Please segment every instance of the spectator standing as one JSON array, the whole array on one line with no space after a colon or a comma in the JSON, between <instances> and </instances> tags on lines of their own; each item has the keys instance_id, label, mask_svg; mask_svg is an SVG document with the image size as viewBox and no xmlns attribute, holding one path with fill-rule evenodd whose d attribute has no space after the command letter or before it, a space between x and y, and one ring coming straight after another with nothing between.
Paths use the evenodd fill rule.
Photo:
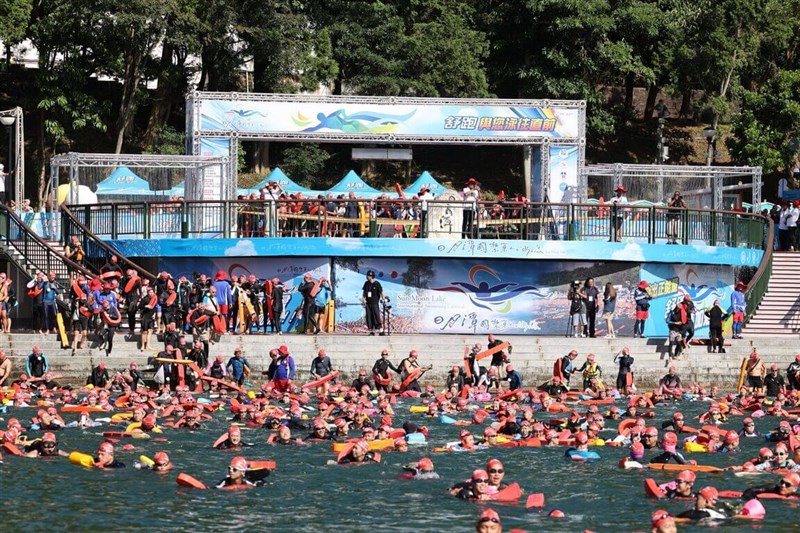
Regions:
<instances>
[{"instance_id":1,"label":"spectator standing","mask_svg":"<svg viewBox=\"0 0 800 533\"><path fill-rule=\"evenodd\" d=\"M478 208L478 203L480 199L480 189L475 178L469 178L465 186L462 190L461 195L462 201L464 202L462 223L462 238L467 239L475 238L475 215Z\"/></svg>"},{"instance_id":2,"label":"spectator standing","mask_svg":"<svg viewBox=\"0 0 800 533\"><path fill-rule=\"evenodd\" d=\"M719 353L725 353L723 333L723 323L730 315L721 309L719 300L714 300L712 307L706 310L705 315L709 320L709 329L710 349L711 353L715 353L719 348Z\"/></svg>"},{"instance_id":3,"label":"spectator standing","mask_svg":"<svg viewBox=\"0 0 800 533\"><path fill-rule=\"evenodd\" d=\"M746 285L740 281L735 284L735 289L731 296L731 304L733 316L733 332L732 337L735 339L741 339L742 326L746 315L746 299L744 291L746 290Z\"/></svg>"},{"instance_id":4,"label":"spectator standing","mask_svg":"<svg viewBox=\"0 0 800 533\"><path fill-rule=\"evenodd\" d=\"M676 190L668 203L667 222L667 244L678 244L680 221L682 210L687 209L687 205L680 192Z\"/></svg>"},{"instance_id":5,"label":"spectator standing","mask_svg":"<svg viewBox=\"0 0 800 533\"><path fill-rule=\"evenodd\" d=\"M611 282L605 284L603 299L603 312L602 317L606 322L607 333L605 337L608 338L614 338L616 337L613 323L616 305L617 295L616 289Z\"/></svg>"},{"instance_id":6,"label":"spectator standing","mask_svg":"<svg viewBox=\"0 0 800 533\"><path fill-rule=\"evenodd\" d=\"M645 338L644 331L645 322L649 317L650 300L653 298L649 291L649 285L646 281L642 280L634 291L633 295L636 307L636 319L634 327L634 337L638 337Z\"/></svg>"},{"instance_id":7,"label":"spectator standing","mask_svg":"<svg viewBox=\"0 0 800 533\"><path fill-rule=\"evenodd\" d=\"M8 381L11 375L12 368L12 364L10 359L6 357L5 351L0 350L0 387L6 387L9 383Z\"/></svg>"},{"instance_id":8,"label":"spectator standing","mask_svg":"<svg viewBox=\"0 0 800 533\"><path fill-rule=\"evenodd\" d=\"M626 195L628 191L624 186L620 185L614 189L614 196L608 201L612 206L613 232L609 241L622 242L622 228L625 216L624 210L621 206L626 205L628 202Z\"/></svg>"},{"instance_id":9,"label":"spectator standing","mask_svg":"<svg viewBox=\"0 0 800 533\"><path fill-rule=\"evenodd\" d=\"M587 333L590 338L595 338L595 327L596 315L598 311L598 305L600 293L599 289L596 287L594 278L590 278L586 279L584 285L584 295L586 309L587 327Z\"/></svg>"}]
</instances>

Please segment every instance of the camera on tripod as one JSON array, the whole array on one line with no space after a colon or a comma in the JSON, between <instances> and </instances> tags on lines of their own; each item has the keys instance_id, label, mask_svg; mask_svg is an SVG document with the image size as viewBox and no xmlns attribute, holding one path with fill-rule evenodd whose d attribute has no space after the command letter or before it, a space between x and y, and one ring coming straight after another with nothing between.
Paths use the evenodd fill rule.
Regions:
<instances>
[{"instance_id":1,"label":"camera on tripod","mask_svg":"<svg viewBox=\"0 0 800 533\"><path fill-rule=\"evenodd\" d=\"M387 309L387 311L392 309L392 305L390 305L391 301L390 298L385 298L383 301L383 306L386 311Z\"/></svg>"}]
</instances>

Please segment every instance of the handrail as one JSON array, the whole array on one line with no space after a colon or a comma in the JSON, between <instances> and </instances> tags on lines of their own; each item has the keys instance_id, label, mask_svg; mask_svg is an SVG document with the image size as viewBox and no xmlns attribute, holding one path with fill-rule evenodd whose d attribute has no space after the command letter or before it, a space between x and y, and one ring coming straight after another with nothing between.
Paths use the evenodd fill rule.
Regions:
<instances>
[{"instance_id":1,"label":"handrail","mask_svg":"<svg viewBox=\"0 0 800 533\"><path fill-rule=\"evenodd\" d=\"M766 235L764 251L760 265L748 283L745 293L746 310L745 323L749 322L750 318L754 315L766 292L772 271L774 240L774 223L771 218L766 217L767 224L765 226Z\"/></svg>"},{"instance_id":2,"label":"handrail","mask_svg":"<svg viewBox=\"0 0 800 533\"><path fill-rule=\"evenodd\" d=\"M454 200L430 200L426 202L429 216L424 216L420 199L391 198L381 199L348 199L289 198L274 200L190 201L163 201L83 205L73 214L95 234L106 239L278 237L367 237L390 236L418 238L459 235L468 239L505 239L610 240L630 240L652 243L676 240L683 244L693 243L761 249L764 243L760 235L764 223L761 214L705 209L678 209L665 206L651 206L596 204L538 203L508 201L479 202L473 211L471 203ZM434 210L450 212L449 226L442 227L443 218L433 218ZM474 220L462 228L459 218L470 211ZM676 219L680 233L674 237L667 234Z\"/></svg>"},{"instance_id":3,"label":"handrail","mask_svg":"<svg viewBox=\"0 0 800 533\"><path fill-rule=\"evenodd\" d=\"M63 236L66 243L73 235L79 236L86 254L86 260L96 264L99 261L107 261L112 254L117 256L118 260L128 268L131 268L137 271L141 277L147 278L151 281L155 280L156 276L122 255L98 237L84 224L78 220L65 204L60 207L62 214L67 215L62 218L64 227ZM105 251L105 256L98 256L90 252L96 249ZM98 265L92 264L93 268L98 272L102 264ZM80 231L72 231L75 227ZM93 245L89 247L89 242Z\"/></svg>"},{"instance_id":4,"label":"handrail","mask_svg":"<svg viewBox=\"0 0 800 533\"><path fill-rule=\"evenodd\" d=\"M90 278L95 276L90 271L53 249L34 232L11 210L4 205L0 204L0 216L4 217L6 221L5 234L0 234L0 242L15 250L35 269L45 273L54 272L56 276L56 280L62 289L67 289L71 283L71 274L75 272ZM33 273L28 270L26 265L16 265L31 278ZM12 238L16 235L20 238Z\"/></svg>"}]
</instances>

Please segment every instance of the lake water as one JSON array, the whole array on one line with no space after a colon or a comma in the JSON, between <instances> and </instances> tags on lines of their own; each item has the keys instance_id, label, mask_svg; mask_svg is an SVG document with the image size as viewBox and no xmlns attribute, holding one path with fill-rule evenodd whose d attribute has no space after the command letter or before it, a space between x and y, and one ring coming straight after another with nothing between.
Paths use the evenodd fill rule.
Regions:
<instances>
[{"instance_id":1,"label":"lake water","mask_svg":"<svg viewBox=\"0 0 800 533\"><path fill-rule=\"evenodd\" d=\"M526 493L543 492L546 496L545 511L526 512L523 505L490 505L500 513L505 532L515 527L530 531L648 531L651 512L662 507L675 514L690 507L691 503L648 500L644 497L643 478L652 476L662 483L673 477L656 471L623 471L616 464L628 451L617 448L596 448L604 460L589 464L576 464L564 459L563 448L503 448L466 453L431 453L428 446L412 447L408 453L384 453L382 463L351 467L327 466L326 461L333 458L329 444L289 447L266 445L268 430L243 428L243 441L257 443L241 453L249 459L271 459L279 463L267 486L246 491L191 490L176 485L176 473L187 472L210 485L223 478L233 453L209 448L227 426L230 413L217 412L205 431L193 432L165 429L166 443L130 439L136 451L116 453L129 468L111 471L88 470L70 464L66 459L40 460L4 456L5 464L0 465L4 487L2 521L7 531L78 530L82 531L188 529L199 531L258 530L304 532L430 531L474 531L475 518L486 505L450 498L444 491L452 484L468 478L474 468L483 468L488 458L497 457L504 462L507 482L519 482ZM762 532L798 530L797 502L769 501L764 502L768 515L755 526ZM403 400L396 408L396 427L406 418L429 425L429 447L457 439L459 428L406 414L415 401ZM107 426L88 430L66 429L59 432L60 447L65 450L95 451ZM740 479L731 474L699 474L695 489L710 485L733 490L778 480L774 474ZM401 465L426 455L433 459L441 481L400 481ZM744 451L735 456L719 454L692 454L699 463L720 466L739 464L756 455L764 440L743 440ZM140 453L151 457L160 449L167 450L176 468L166 476L130 468ZM690 418L704 411L707 403L685 403L678 405L690 425ZM751 530L755 524L735 519L720 527L726 531ZM5 418L16 416L23 421L35 414L33 409L10 409ZM763 432L778 425L774 417L756 421ZM555 507L565 512L566 518L552 519L545 513ZM657 425L676 409L658 408ZM728 426L739 430L742 418L734 418ZM698 531L705 528L681 526L680 531ZM67 422L77 415L66 414Z\"/></svg>"}]
</instances>

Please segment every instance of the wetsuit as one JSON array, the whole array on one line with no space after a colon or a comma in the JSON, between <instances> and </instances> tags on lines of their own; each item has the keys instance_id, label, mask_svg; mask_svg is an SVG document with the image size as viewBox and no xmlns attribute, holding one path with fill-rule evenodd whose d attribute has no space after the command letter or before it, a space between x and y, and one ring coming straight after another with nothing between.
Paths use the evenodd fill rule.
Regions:
<instances>
[{"instance_id":1,"label":"wetsuit","mask_svg":"<svg viewBox=\"0 0 800 533\"><path fill-rule=\"evenodd\" d=\"M103 466L99 468L110 469L124 468L125 464L121 462L116 459L114 459L114 461L107 465L103 465ZM94 458L95 464L99 465L99 460L98 458Z\"/></svg>"},{"instance_id":2,"label":"wetsuit","mask_svg":"<svg viewBox=\"0 0 800 533\"><path fill-rule=\"evenodd\" d=\"M456 386L458 391L460 391L464 388L465 376L459 372L458 376L455 376L452 371L448 375L446 382L446 388L449 390L452 386Z\"/></svg>"},{"instance_id":3,"label":"wetsuit","mask_svg":"<svg viewBox=\"0 0 800 533\"><path fill-rule=\"evenodd\" d=\"M309 281L303 283L298 287L298 291L303 295L303 334L308 330L309 325L313 325L315 333L319 333L320 329L314 317L316 309L315 296L312 296L312 292L315 286L313 282Z\"/></svg>"},{"instance_id":4,"label":"wetsuit","mask_svg":"<svg viewBox=\"0 0 800 533\"><path fill-rule=\"evenodd\" d=\"M350 464L352 463L357 464L364 463L375 462L375 452L368 451L365 456L363 460L358 462L352 460L351 456L348 456L339 461L339 464Z\"/></svg>"},{"instance_id":5,"label":"wetsuit","mask_svg":"<svg viewBox=\"0 0 800 533\"><path fill-rule=\"evenodd\" d=\"M685 458L678 452L673 453L673 452L664 451L663 453L651 459L650 463L667 463L674 462L678 464L686 464Z\"/></svg>"},{"instance_id":6,"label":"wetsuit","mask_svg":"<svg viewBox=\"0 0 800 533\"><path fill-rule=\"evenodd\" d=\"M231 477L226 477L217 484L214 488L223 488L235 485ZM262 480L260 480L253 482L249 480L245 479L242 485L249 487L257 487L262 486L266 483Z\"/></svg>"},{"instance_id":7,"label":"wetsuit","mask_svg":"<svg viewBox=\"0 0 800 533\"><path fill-rule=\"evenodd\" d=\"M332 365L330 357L326 356L319 356L319 355L313 359L311 365L311 373L319 378L324 377L331 373L332 369Z\"/></svg>"},{"instance_id":8,"label":"wetsuit","mask_svg":"<svg viewBox=\"0 0 800 533\"><path fill-rule=\"evenodd\" d=\"M324 441L328 441L333 440L333 434L327 429L322 437L313 432L307 436L304 440L304 442Z\"/></svg>"},{"instance_id":9,"label":"wetsuit","mask_svg":"<svg viewBox=\"0 0 800 533\"><path fill-rule=\"evenodd\" d=\"M780 485L761 485L763 486L753 487L748 489L743 492L741 499L747 501L757 497L758 495L763 493L780 494Z\"/></svg>"},{"instance_id":10,"label":"wetsuit","mask_svg":"<svg viewBox=\"0 0 800 533\"><path fill-rule=\"evenodd\" d=\"M713 508L699 510L697 509L691 509L683 512L677 515L676 518L689 519L698 521L704 519L721 520L729 517Z\"/></svg>"},{"instance_id":11,"label":"wetsuit","mask_svg":"<svg viewBox=\"0 0 800 533\"><path fill-rule=\"evenodd\" d=\"M356 378L351 384L351 388L355 389L355 390L360 392L363 386L366 385L371 389L371 385L368 379L366 378L362 380L361 378Z\"/></svg>"},{"instance_id":12,"label":"wetsuit","mask_svg":"<svg viewBox=\"0 0 800 533\"><path fill-rule=\"evenodd\" d=\"M617 389L623 391L627 385L627 375L632 373L632 366L634 363L634 358L629 355L620 354L616 359L616 361L619 365L619 369L616 384Z\"/></svg>"},{"instance_id":13,"label":"wetsuit","mask_svg":"<svg viewBox=\"0 0 800 533\"><path fill-rule=\"evenodd\" d=\"M97 388L105 388L107 385L110 378L107 369L103 368L95 367L87 380L86 385L92 385Z\"/></svg>"},{"instance_id":14,"label":"wetsuit","mask_svg":"<svg viewBox=\"0 0 800 533\"><path fill-rule=\"evenodd\" d=\"M764 379L764 384L766 388L766 392L767 396L774 397L781 393L783 388L785 388L786 384L783 376L779 374L775 375L769 373Z\"/></svg>"},{"instance_id":15,"label":"wetsuit","mask_svg":"<svg viewBox=\"0 0 800 533\"><path fill-rule=\"evenodd\" d=\"M390 369L394 371L399 374L400 370L393 365L388 359L379 358L373 366L372 371L374 375L378 375L382 378L387 379L389 378L388 370ZM389 386L379 384L376 379L376 389L381 390L389 391Z\"/></svg>"}]
</instances>

